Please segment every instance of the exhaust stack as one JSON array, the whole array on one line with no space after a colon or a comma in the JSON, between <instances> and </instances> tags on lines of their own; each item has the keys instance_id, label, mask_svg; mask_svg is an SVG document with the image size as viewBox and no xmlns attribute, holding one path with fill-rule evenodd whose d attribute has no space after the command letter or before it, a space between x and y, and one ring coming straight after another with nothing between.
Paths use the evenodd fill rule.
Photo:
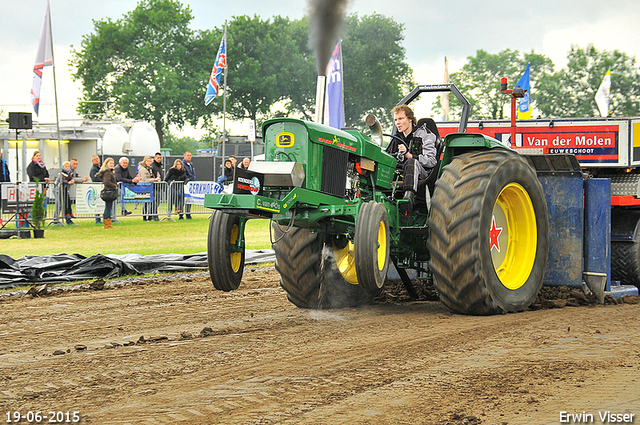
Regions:
<instances>
[{"instance_id":1,"label":"exhaust stack","mask_svg":"<svg viewBox=\"0 0 640 425\"><path fill-rule=\"evenodd\" d=\"M371 132L371 136L378 146L382 146L382 137L383 135L381 126L374 114L370 114L366 116L365 121L366 124L369 128Z\"/></svg>"},{"instance_id":2,"label":"exhaust stack","mask_svg":"<svg viewBox=\"0 0 640 425\"><path fill-rule=\"evenodd\" d=\"M316 109L315 122L320 124L324 124L324 109L326 93L326 76L322 75L318 75L317 79L316 102Z\"/></svg>"}]
</instances>

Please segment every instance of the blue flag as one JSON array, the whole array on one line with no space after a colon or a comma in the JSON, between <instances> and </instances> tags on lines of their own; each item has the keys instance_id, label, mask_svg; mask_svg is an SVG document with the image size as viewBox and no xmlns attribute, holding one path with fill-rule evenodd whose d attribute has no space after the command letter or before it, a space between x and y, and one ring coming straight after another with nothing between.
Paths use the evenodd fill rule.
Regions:
<instances>
[{"instance_id":1,"label":"blue flag","mask_svg":"<svg viewBox=\"0 0 640 425\"><path fill-rule=\"evenodd\" d=\"M520 87L526 90L524 97L519 100L518 111L518 119L531 119L530 94L530 64L529 62L524 73L517 83L515 87Z\"/></svg>"},{"instance_id":2,"label":"blue flag","mask_svg":"<svg viewBox=\"0 0 640 425\"><path fill-rule=\"evenodd\" d=\"M218 95L220 91L220 87L222 72L226 65L226 32L222 39L213 68L211 74L209 82L205 96L205 105L207 105Z\"/></svg>"},{"instance_id":3,"label":"blue flag","mask_svg":"<svg viewBox=\"0 0 640 425\"><path fill-rule=\"evenodd\" d=\"M340 129L344 126L343 90L342 83L342 68L341 47L339 41L334 50L327 71L327 112L324 116L329 118L327 124L332 127Z\"/></svg>"}]
</instances>

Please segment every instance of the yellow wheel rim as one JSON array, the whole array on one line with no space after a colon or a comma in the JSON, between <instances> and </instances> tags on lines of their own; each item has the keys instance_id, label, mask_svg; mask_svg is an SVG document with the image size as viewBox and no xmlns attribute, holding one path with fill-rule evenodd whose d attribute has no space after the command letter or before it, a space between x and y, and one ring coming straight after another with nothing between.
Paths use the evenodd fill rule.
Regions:
<instances>
[{"instance_id":1,"label":"yellow wheel rim","mask_svg":"<svg viewBox=\"0 0 640 425\"><path fill-rule=\"evenodd\" d=\"M344 248L339 248L334 242L333 247L337 268L346 281L352 284L358 284L357 274L356 273L354 249L355 245L349 241Z\"/></svg>"},{"instance_id":2,"label":"yellow wheel rim","mask_svg":"<svg viewBox=\"0 0 640 425\"><path fill-rule=\"evenodd\" d=\"M232 269L234 273L238 272L240 268L242 260L242 252L230 252L230 264ZM237 242L239 229L237 224L234 224L232 228L230 233L229 240L230 245L235 245Z\"/></svg>"},{"instance_id":3,"label":"yellow wheel rim","mask_svg":"<svg viewBox=\"0 0 640 425\"><path fill-rule=\"evenodd\" d=\"M497 199L493 209L492 220L489 234L491 255L495 271L502 284L508 289L515 290L523 286L529 277L534 264L537 247L537 229L535 212L530 198L526 190L520 184L512 183L503 188Z\"/></svg>"},{"instance_id":4,"label":"yellow wheel rim","mask_svg":"<svg viewBox=\"0 0 640 425\"><path fill-rule=\"evenodd\" d=\"M383 270L386 262L387 252L387 231L385 223L382 219L379 224L378 235L377 259L379 272Z\"/></svg>"}]
</instances>

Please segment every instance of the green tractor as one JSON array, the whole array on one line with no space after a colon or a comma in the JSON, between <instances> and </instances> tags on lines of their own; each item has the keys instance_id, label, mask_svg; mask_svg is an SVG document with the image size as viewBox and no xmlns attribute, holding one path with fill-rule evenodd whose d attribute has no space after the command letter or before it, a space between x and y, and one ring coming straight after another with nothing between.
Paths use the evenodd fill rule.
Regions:
<instances>
[{"instance_id":1,"label":"green tractor","mask_svg":"<svg viewBox=\"0 0 640 425\"><path fill-rule=\"evenodd\" d=\"M343 308L370 303L381 290L392 262L410 295L416 294L406 269L414 269L418 278L432 279L442 302L455 313L478 315L523 311L534 301L543 282L549 246L547 207L542 187L527 159L485 135L465 133L471 105L453 84L418 87L400 103L409 103L424 92L451 92L464 104L459 132L440 140L433 120L426 124L437 137L438 164L422 184L409 222L400 221L400 205L404 202L396 159L381 148L383 135L374 116L366 117L372 136L348 129L341 130L288 117L264 122L265 162L253 162L248 172L236 172L233 194L205 195L205 206L213 209L208 236L208 256L211 279L216 289L226 291L237 290L242 278L245 252L244 229L247 220L253 218L271 219L271 239L281 284L291 302L302 308Z\"/></svg>"}]
</instances>

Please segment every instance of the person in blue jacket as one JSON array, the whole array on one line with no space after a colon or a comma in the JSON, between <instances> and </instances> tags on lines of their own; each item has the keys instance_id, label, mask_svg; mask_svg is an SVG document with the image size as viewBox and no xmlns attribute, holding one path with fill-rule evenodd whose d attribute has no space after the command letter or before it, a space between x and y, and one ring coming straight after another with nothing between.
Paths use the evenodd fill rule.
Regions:
<instances>
[{"instance_id":1,"label":"person in blue jacket","mask_svg":"<svg viewBox=\"0 0 640 425\"><path fill-rule=\"evenodd\" d=\"M185 151L183 158L183 165L186 172L188 181L195 181L196 179L195 172L195 168L192 162L191 163L192 155L190 151ZM190 211L191 209L191 204L185 204L185 215L186 219L191 219Z\"/></svg>"},{"instance_id":2,"label":"person in blue jacket","mask_svg":"<svg viewBox=\"0 0 640 425\"><path fill-rule=\"evenodd\" d=\"M7 161L3 158L2 157L2 151L0 151L0 183L3 182L10 182L10 175Z\"/></svg>"}]
</instances>

